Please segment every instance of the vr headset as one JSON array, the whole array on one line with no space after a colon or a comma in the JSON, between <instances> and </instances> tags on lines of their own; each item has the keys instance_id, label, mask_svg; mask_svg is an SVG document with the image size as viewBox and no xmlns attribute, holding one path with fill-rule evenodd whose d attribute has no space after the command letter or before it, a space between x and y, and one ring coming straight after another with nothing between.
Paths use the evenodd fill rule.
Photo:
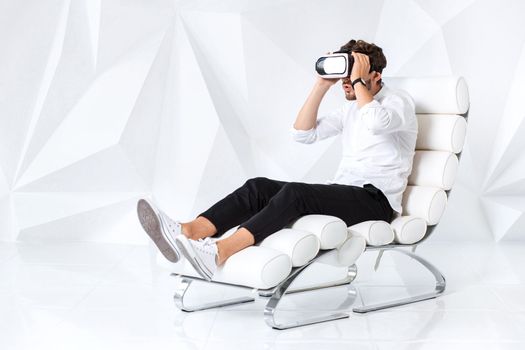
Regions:
<instances>
[{"instance_id":1,"label":"vr headset","mask_svg":"<svg viewBox=\"0 0 525 350\"><path fill-rule=\"evenodd\" d=\"M315 64L315 68L318 74L324 78L345 78L350 76L354 62L354 58L349 50L340 50L333 53L326 55L322 56L317 60ZM370 68L370 72L375 69L371 66Z\"/></svg>"}]
</instances>

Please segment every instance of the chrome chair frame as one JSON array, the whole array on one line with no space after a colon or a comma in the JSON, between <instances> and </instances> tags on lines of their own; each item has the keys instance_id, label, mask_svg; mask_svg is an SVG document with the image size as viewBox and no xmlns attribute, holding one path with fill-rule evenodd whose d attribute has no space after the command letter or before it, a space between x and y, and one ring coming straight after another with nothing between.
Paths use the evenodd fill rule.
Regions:
<instances>
[{"instance_id":1,"label":"chrome chair frame","mask_svg":"<svg viewBox=\"0 0 525 350\"><path fill-rule=\"evenodd\" d=\"M367 247L365 251L380 250L376 264L376 269L383 253L383 252L388 250L405 254L419 263L428 270L435 277L435 287L433 291L428 293L424 293L400 299L369 305L365 305L353 308L353 312L358 313L364 313L404 305L437 297L444 292L446 285L446 280L442 273L433 265L425 259L414 253L417 244L410 245L400 244L393 245L388 245L376 247ZM404 247L412 247L413 251L411 252L400 249Z\"/></svg>"},{"instance_id":2,"label":"chrome chair frame","mask_svg":"<svg viewBox=\"0 0 525 350\"><path fill-rule=\"evenodd\" d=\"M204 303L197 306L189 306L185 304L184 298L190 286L193 281L202 281L209 283L254 290L258 292L259 297L269 298L264 310L265 321L270 327L281 330L295 327L349 317L348 313L339 312L333 313L327 313L313 317L304 318L291 322L278 322L276 319L276 314L279 304L285 295L295 293L304 292L350 284L355 278L357 274L357 268L355 264L349 267L347 276L341 280L301 288L290 288L294 280L306 269L326 254L337 254L336 249L320 251L317 256L304 265L293 268L289 275L275 287L267 289L259 289L246 286L216 281L207 281L201 278L174 273L170 275L180 277L181 284L174 294L174 300L177 307L183 311L190 312L251 302L256 300L252 297L243 297L227 299L215 302ZM355 299L357 294L355 289L350 290L346 299L338 309L350 307Z\"/></svg>"}]
</instances>

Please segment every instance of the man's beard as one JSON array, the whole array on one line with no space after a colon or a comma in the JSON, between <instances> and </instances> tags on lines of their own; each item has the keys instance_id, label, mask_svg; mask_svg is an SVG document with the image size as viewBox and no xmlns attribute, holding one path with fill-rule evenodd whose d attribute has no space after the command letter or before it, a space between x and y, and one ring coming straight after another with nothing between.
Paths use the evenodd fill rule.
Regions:
<instances>
[{"instance_id":1,"label":"man's beard","mask_svg":"<svg viewBox=\"0 0 525 350\"><path fill-rule=\"evenodd\" d=\"M356 96L355 91L351 91L347 93L345 90L345 97L347 100L352 101L356 100Z\"/></svg>"},{"instance_id":2,"label":"man's beard","mask_svg":"<svg viewBox=\"0 0 525 350\"><path fill-rule=\"evenodd\" d=\"M356 95L355 90L352 89L352 90L348 92L344 91L345 93L345 98L350 101L354 101L357 99ZM371 80L367 81L365 81L367 90L370 91L371 89Z\"/></svg>"}]
</instances>

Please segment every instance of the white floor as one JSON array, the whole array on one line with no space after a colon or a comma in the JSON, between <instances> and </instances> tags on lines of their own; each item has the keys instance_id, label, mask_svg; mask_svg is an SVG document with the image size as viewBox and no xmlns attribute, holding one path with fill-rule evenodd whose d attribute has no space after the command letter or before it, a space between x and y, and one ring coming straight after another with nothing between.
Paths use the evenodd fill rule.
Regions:
<instances>
[{"instance_id":1,"label":"white floor","mask_svg":"<svg viewBox=\"0 0 525 350\"><path fill-rule=\"evenodd\" d=\"M190 313L179 311L173 303L173 292L179 281L155 263L154 246L141 246L87 243L52 244L0 243L0 349L171 349L278 349L525 349L525 243L488 244L425 242L416 251L440 268L448 281L445 294L436 299L367 314L351 313L349 304L343 310L350 312L350 318L281 331L268 327L264 321L263 312L266 299L258 297L254 303ZM386 253L379 269L374 273L372 268L376 252L367 252L358 261L358 277L352 285L314 292L291 295L283 307L287 310L295 306L302 310L334 309L348 300L349 291L358 290L355 305L410 294L423 288L432 289L432 281L425 272L407 263L408 258ZM206 300L232 294L258 296L248 289L233 290L222 286L198 289L200 282L196 282L192 301ZM411 287L401 287L403 281Z\"/></svg>"}]
</instances>

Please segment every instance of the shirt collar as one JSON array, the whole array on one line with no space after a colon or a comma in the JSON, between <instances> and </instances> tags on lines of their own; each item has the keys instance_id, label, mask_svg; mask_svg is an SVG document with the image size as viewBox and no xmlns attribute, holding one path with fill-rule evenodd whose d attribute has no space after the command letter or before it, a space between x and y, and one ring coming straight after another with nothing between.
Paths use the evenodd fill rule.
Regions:
<instances>
[{"instance_id":1,"label":"shirt collar","mask_svg":"<svg viewBox=\"0 0 525 350\"><path fill-rule=\"evenodd\" d=\"M388 90L388 88L384 82L382 83L382 87L373 97L373 98L378 100L382 98L386 95L386 90Z\"/></svg>"}]
</instances>

